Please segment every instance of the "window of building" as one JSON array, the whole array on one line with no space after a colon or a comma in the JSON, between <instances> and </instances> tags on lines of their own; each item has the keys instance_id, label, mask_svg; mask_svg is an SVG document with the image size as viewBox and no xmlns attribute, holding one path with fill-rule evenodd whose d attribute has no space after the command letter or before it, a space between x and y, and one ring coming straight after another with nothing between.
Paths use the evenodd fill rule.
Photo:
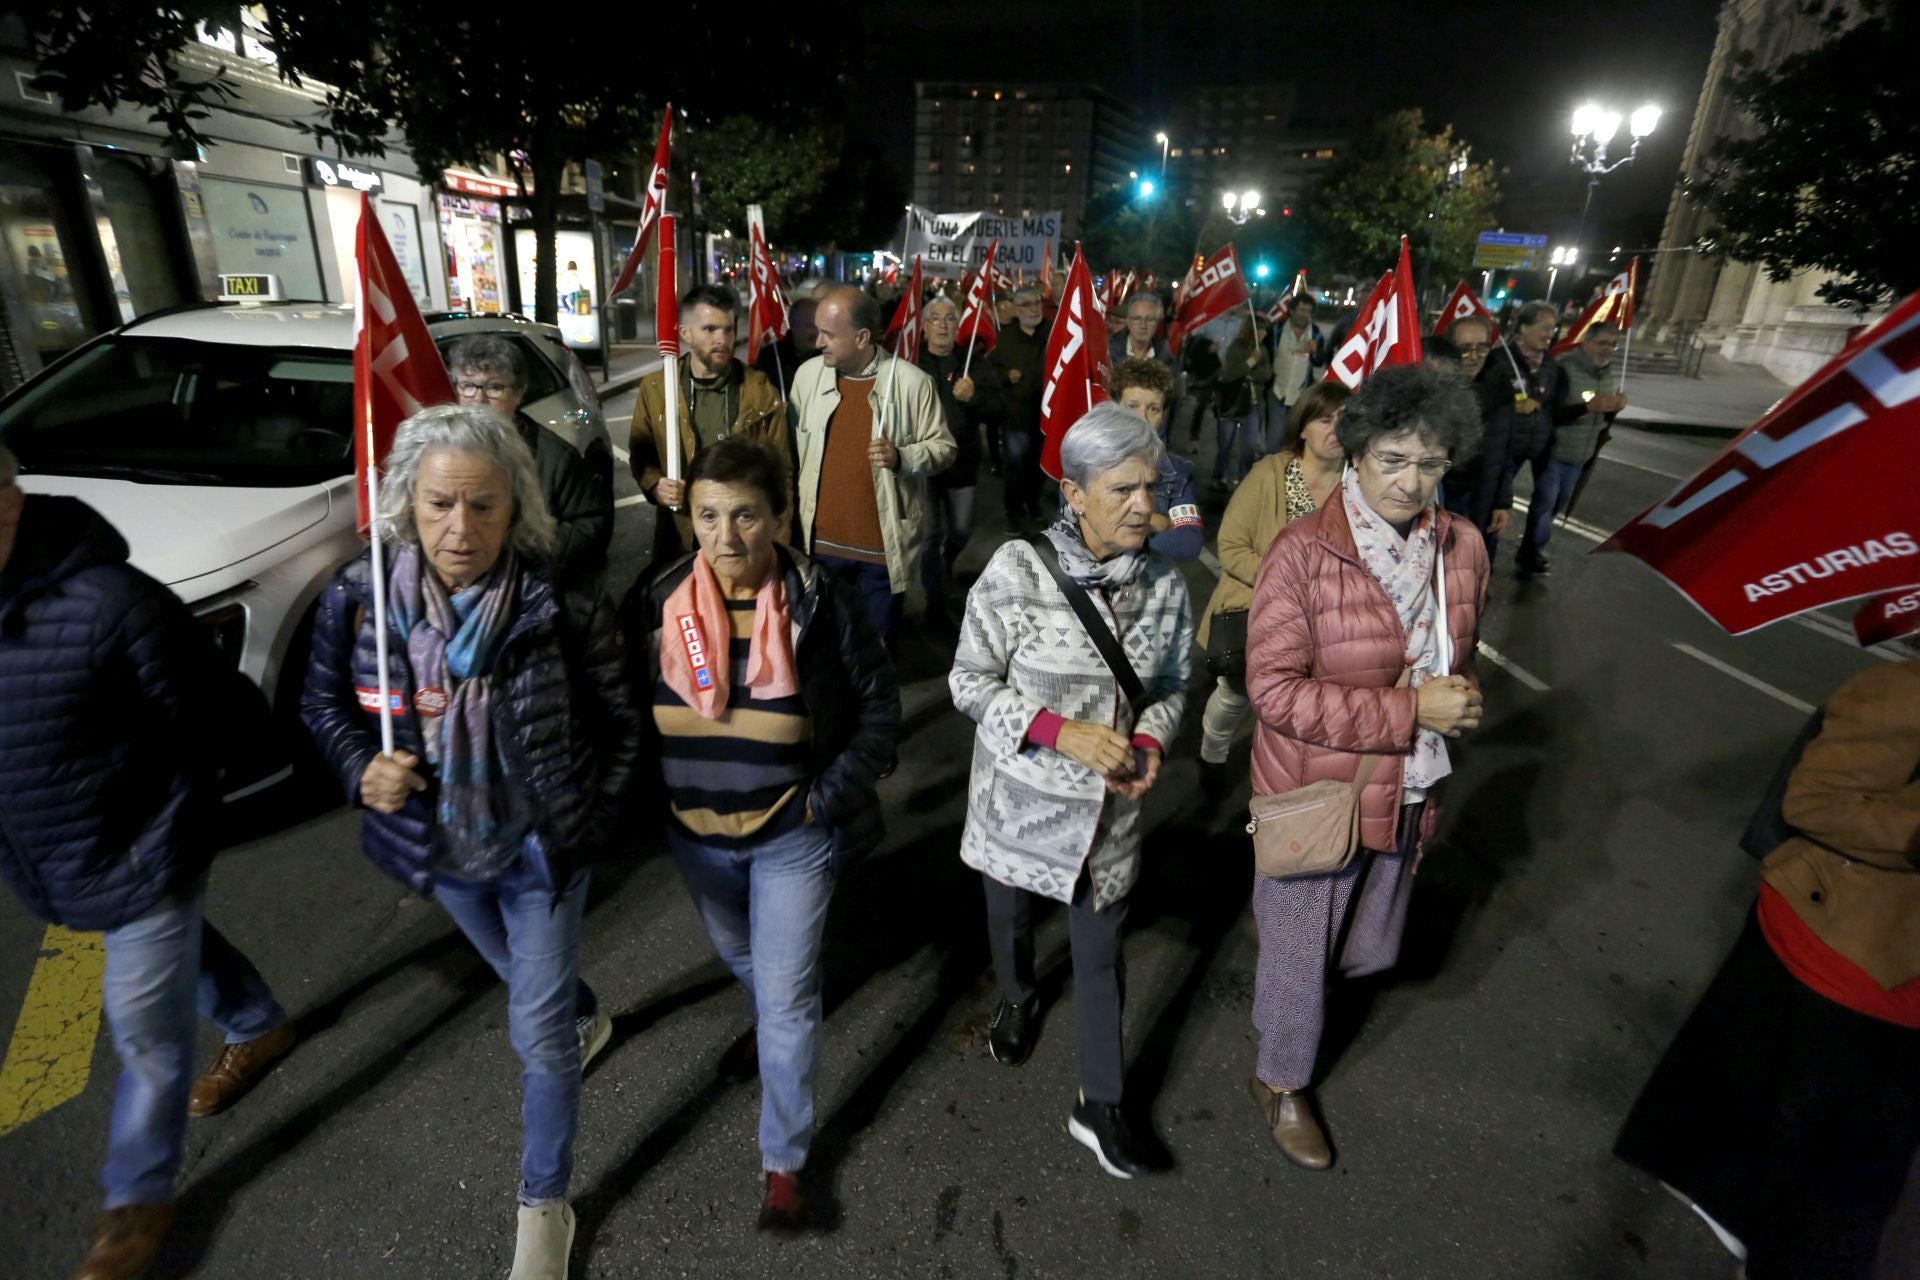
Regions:
<instances>
[{"instance_id":1,"label":"window of building","mask_svg":"<svg viewBox=\"0 0 1920 1280\"><path fill-rule=\"evenodd\" d=\"M43 364L77 347L96 332L96 319L87 313L85 287L78 278L79 232L60 200L54 175L43 162L54 157L40 148L0 146L0 270L7 278L8 307L19 306L29 342ZM30 374L36 370L29 362L21 372Z\"/></svg>"},{"instance_id":2,"label":"window of building","mask_svg":"<svg viewBox=\"0 0 1920 1280\"><path fill-rule=\"evenodd\" d=\"M1321 159L1329 159L1334 157L1335 153L1334 149L1330 148L1322 148L1313 153L1314 158Z\"/></svg>"},{"instance_id":3,"label":"window of building","mask_svg":"<svg viewBox=\"0 0 1920 1280\"><path fill-rule=\"evenodd\" d=\"M314 233L304 189L205 177L201 179L203 206L212 229L217 269L223 273L269 273L280 277L283 296L291 300L325 300Z\"/></svg>"},{"instance_id":4,"label":"window of building","mask_svg":"<svg viewBox=\"0 0 1920 1280\"><path fill-rule=\"evenodd\" d=\"M928 174L940 174L942 170L941 162L937 161L928 162L927 169Z\"/></svg>"},{"instance_id":5,"label":"window of building","mask_svg":"<svg viewBox=\"0 0 1920 1280\"><path fill-rule=\"evenodd\" d=\"M96 227L122 322L129 322L142 314L178 304L182 299L179 281L173 270L166 226L150 177L133 159L97 154L88 160L91 175L101 191L103 205L96 217Z\"/></svg>"}]
</instances>

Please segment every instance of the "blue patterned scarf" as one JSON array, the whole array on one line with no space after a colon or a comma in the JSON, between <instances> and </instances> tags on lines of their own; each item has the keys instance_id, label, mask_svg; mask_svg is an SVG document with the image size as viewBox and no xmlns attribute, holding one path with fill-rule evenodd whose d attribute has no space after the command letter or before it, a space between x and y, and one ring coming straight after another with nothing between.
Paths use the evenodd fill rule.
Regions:
<instances>
[{"instance_id":1,"label":"blue patterned scarf","mask_svg":"<svg viewBox=\"0 0 1920 1280\"><path fill-rule=\"evenodd\" d=\"M527 806L507 783L508 770L493 733L491 712L494 689L493 664L513 622L520 595L521 571L511 548L488 576L452 595L426 565L424 551L416 544L397 551L389 580L389 603L395 625L404 636L416 687L412 699L429 760L439 776L436 846L447 870L469 879L491 880L515 865L531 824Z\"/></svg>"}]
</instances>

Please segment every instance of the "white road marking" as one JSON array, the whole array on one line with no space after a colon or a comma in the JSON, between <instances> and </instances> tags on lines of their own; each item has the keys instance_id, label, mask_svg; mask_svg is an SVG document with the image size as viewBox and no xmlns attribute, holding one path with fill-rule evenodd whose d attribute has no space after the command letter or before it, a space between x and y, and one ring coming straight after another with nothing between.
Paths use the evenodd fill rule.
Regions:
<instances>
[{"instance_id":1,"label":"white road marking","mask_svg":"<svg viewBox=\"0 0 1920 1280\"><path fill-rule=\"evenodd\" d=\"M615 508L623 508L637 505L647 501L644 494L635 494L618 499L614 503Z\"/></svg>"},{"instance_id":2,"label":"white road marking","mask_svg":"<svg viewBox=\"0 0 1920 1280\"><path fill-rule=\"evenodd\" d=\"M1614 464L1661 476L1674 481L1683 481L1691 478L1690 475L1677 473L1601 453L1600 461Z\"/></svg>"},{"instance_id":3,"label":"white road marking","mask_svg":"<svg viewBox=\"0 0 1920 1280\"><path fill-rule=\"evenodd\" d=\"M1793 696L1762 680L1686 644L1673 642L1671 647L1747 685L1804 714L1811 714L1814 709L1813 705Z\"/></svg>"},{"instance_id":4,"label":"white road marking","mask_svg":"<svg viewBox=\"0 0 1920 1280\"><path fill-rule=\"evenodd\" d=\"M1562 530L1595 543L1603 543L1612 537L1612 533L1589 524L1569 518L1557 518L1555 522L1556 531ZM1530 509L1528 500L1520 498L1513 498L1513 510L1524 516Z\"/></svg>"},{"instance_id":5,"label":"white road marking","mask_svg":"<svg viewBox=\"0 0 1920 1280\"><path fill-rule=\"evenodd\" d=\"M1477 647L1478 653L1506 671L1524 685L1537 692L1547 692L1551 689L1546 683L1513 662L1484 642L1478 642Z\"/></svg>"},{"instance_id":6,"label":"white road marking","mask_svg":"<svg viewBox=\"0 0 1920 1280\"><path fill-rule=\"evenodd\" d=\"M622 448L617 445L611 445L611 451L615 458L624 464L630 463L630 454L628 450Z\"/></svg>"}]
</instances>

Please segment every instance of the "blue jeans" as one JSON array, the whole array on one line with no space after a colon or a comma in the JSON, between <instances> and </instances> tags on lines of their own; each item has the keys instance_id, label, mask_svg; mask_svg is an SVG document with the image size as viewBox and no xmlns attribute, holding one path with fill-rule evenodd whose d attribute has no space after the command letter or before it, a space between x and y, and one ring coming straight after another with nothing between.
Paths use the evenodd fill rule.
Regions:
<instances>
[{"instance_id":1,"label":"blue jeans","mask_svg":"<svg viewBox=\"0 0 1920 1280\"><path fill-rule=\"evenodd\" d=\"M667 840L718 956L745 986L757 1032L762 1098L759 1139L766 1171L792 1173L804 1167L813 1130L816 1060L823 1013L821 959L824 925L833 887L830 832L816 822L744 850L708 846L672 827Z\"/></svg>"},{"instance_id":2,"label":"blue jeans","mask_svg":"<svg viewBox=\"0 0 1920 1280\"><path fill-rule=\"evenodd\" d=\"M1217 449L1212 478L1217 481L1226 480L1230 464L1234 481L1242 479L1255 461L1263 455L1264 418L1256 408L1245 416L1216 418Z\"/></svg>"},{"instance_id":3,"label":"blue jeans","mask_svg":"<svg viewBox=\"0 0 1920 1280\"><path fill-rule=\"evenodd\" d=\"M852 588L867 612L877 632L890 646L901 598L892 592L890 574L887 566L828 555L817 555L815 559L829 575L845 582Z\"/></svg>"},{"instance_id":4,"label":"blue jeans","mask_svg":"<svg viewBox=\"0 0 1920 1280\"><path fill-rule=\"evenodd\" d=\"M1041 441L1038 431L1015 427L1006 429L1003 435L1004 475L1003 493L1006 512L1009 522L1023 516L1037 518L1041 516L1040 496L1044 481L1039 465Z\"/></svg>"},{"instance_id":5,"label":"blue jeans","mask_svg":"<svg viewBox=\"0 0 1920 1280\"><path fill-rule=\"evenodd\" d=\"M1534 484L1530 502L1524 541L1520 556L1523 563L1538 562L1551 536L1554 517L1566 508L1583 469L1582 464L1546 458L1533 463Z\"/></svg>"},{"instance_id":6,"label":"blue jeans","mask_svg":"<svg viewBox=\"0 0 1920 1280\"><path fill-rule=\"evenodd\" d=\"M930 608L935 607L948 582L952 568L970 540L975 487L968 486L956 488L933 488L929 494L928 540L922 554L921 579Z\"/></svg>"},{"instance_id":7,"label":"blue jeans","mask_svg":"<svg viewBox=\"0 0 1920 1280\"><path fill-rule=\"evenodd\" d=\"M434 893L461 931L508 985L508 1023L511 1043L522 1062L523 1124L520 1201L523 1205L564 1199L571 1176L581 1089L581 1058L576 1016L592 998L579 979L579 939L590 877L579 871L558 898L521 862L494 882L476 882L436 875Z\"/></svg>"},{"instance_id":8,"label":"blue jeans","mask_svg":"<svg viewBox=\"0 0 1920 1280\"><path fill-rule=\"evenodd\" d=\"M166 899L142 917L104 933L103 1006L121 1068L112 1108L108 1152L101 1176L107 1208L170 1202L182 1160L188 1099L194 1080L196 1010L220 1026L229 1044L256 1039L286 1022L286 1014L250 962L204 919L205 880Z\"/></svg>"}]
</instances>

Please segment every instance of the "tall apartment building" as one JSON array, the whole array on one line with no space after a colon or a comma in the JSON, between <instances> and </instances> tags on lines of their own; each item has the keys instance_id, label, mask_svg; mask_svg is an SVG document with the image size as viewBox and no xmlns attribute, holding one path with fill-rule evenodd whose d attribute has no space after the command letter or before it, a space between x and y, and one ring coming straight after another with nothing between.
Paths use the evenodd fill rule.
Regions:
<instances>
[{"instance_id":1,"label":"tall apartment building","mask_svg":"<svg viewBox=\"0 0 1920 1280\"><path fill-rule=\"evenodd\" d=\"M1300 202L1329 162L1346 148L1347 130L1301 117L1295 87L1289 83L1207 87L1193 90L1175 99L1164 130L1166 174L1172 196L1199 205L1217 203L1222 192L1258 191L1271 215Z\"/></svg>"},{"instance_id":2,"label":"tall apartment building","mask_svg":"<svg viewBox=\"0 0 1920 1280\"><path fill-rule=\"evenodd\" d=\"M915 204L943 211L991 210L1007 216L1028 216L1055 209L1062 211L1065 240L1078 234L1081 211L1090 194L1128 179L1129 172L1144 169L1159 152L1141 118L1126 103L1094 86L923 82L916 84L916 119L912 198Z\"/></svg>"}]
</instances>

